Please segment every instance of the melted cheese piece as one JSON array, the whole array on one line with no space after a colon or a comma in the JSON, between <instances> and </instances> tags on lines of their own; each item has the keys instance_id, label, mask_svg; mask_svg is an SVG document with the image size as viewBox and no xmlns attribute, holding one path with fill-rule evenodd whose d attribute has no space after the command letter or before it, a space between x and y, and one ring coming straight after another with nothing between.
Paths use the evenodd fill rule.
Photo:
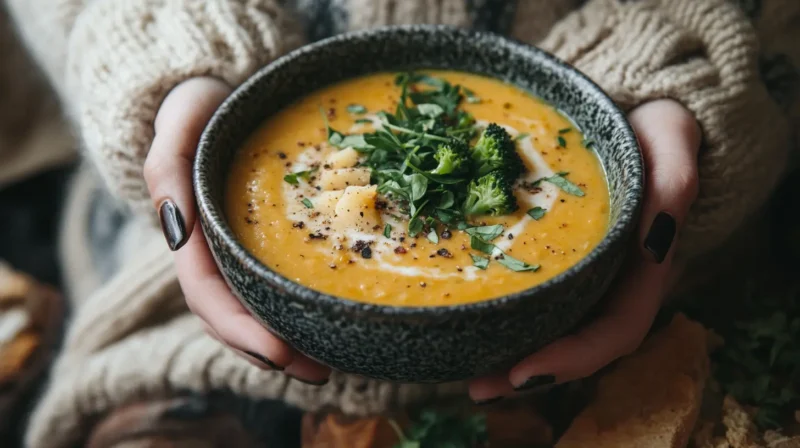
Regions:
<instances>
[{"instance_id":1,"label":"melted cheese piece","mask_svg":"<svg viewBox=\"0 0 800 448\"><path fill-rule=\"evenodd\" d=\"M370 118L346 113L347 104L363 104L370 112L392 108L399 94L390 74L378 74L352 80L313 93L270 119L256 132L237 155L229 177L226 207L231 226L242 243L261 261L284 276L319 291L363 302L404 306L437 306L479 301L526 289L563 272L591 251L605 235L608 223L608 191L602 168L594 153L582 148L582 136L569 121L551 107L507 84L478 76L451 72L434 72L453 83L462 84L484 99L481 103L464 105L484 125L492 121L504 126L514 136L524 133L517 146L528 169L523 182L530 182L563 171L587 194L583 197L570 196L545 181L536 188L520 188L516 193L521 210L510 216L481 219L487 224L504 224L506 232L493 242L499 249L516 258L542 267L538 272L513 272L493 260L485 272L473 266L468 235L456 230L435 244L422 235L412 239L405 235L406 222L390 207L379 211L375 187L369 185L369 172L357 167L359 154L352 149L334 150L324 143L326 135L318 110L320 106L335 112L330 125L353 132L367 132L372 125L355 123L356 118ZM324 167L296 187L283 181L284 175L319 165ZM535 222L525 211L538 206L547 210L545 217ZM566 148L559 147L559 134L567 143ZM311 210L302 203L307 198L314 204ZM383 235L387 224L392 228L388 238ZM362 256L365 246L370 259Z\"/></svg>"}]
</instances>

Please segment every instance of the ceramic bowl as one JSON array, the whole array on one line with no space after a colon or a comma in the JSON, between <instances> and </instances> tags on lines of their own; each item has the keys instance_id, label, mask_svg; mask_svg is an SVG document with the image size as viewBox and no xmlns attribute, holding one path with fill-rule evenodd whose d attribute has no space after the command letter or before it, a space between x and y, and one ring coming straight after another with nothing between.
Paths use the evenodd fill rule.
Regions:
<instances>
[{"instance_id":1,"label":"ceramic bowl","mask_svg":"<svg viewBox=\"0 0 800 448\"><path fill-rule=\"evenodd\" d=\"M265 66L235 91L217 111L202 135L194 167L194 183L202 225L217 264L237 297L258 320L303 353L340 371L397 382L440 382L465 379L507 368L575 327L596 304L618 272L634 229L643 191L643 163L636 137L622 112L599 87L569 65L540 50L496 35L437 26L402 26L341 35L303 47ZM395 307L364 304L316 292L286 278L259 262L236 240L223 211L225 181L234 154L266 118L310 92L330 84L369 73L424 68L447 69L478 73L509 82L555 105L593 141L606 171L610 190L610 227L604 239L586 258L557 277L525 291L478 303L441 307Z\"/></svg>"}]
</instances>

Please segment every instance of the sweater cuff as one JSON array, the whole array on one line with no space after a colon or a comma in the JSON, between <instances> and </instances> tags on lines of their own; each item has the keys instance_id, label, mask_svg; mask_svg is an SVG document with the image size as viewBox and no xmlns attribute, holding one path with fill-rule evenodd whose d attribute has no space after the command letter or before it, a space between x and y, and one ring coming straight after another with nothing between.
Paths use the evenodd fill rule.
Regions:
<instances>
[{"instance_id":1,"label":"sweater cuff","mask_svg":"<svg viewBox=\"0 0 800 448\"><path fill-rule=\"evenodd\" d=\"M613 0L594 0L560 22L539 46L574 65L598 83L626 110L655 99L666 98L677 100L694 113L703 131L703 149L699 158L700 193L682 231L679 252L680 256L693 256L713 248L730 236L739 224L765 201L779 179L785 165L790 139L787 122L761 82L757 71L758 43L751 25L737 6L727 0L642 0L637 2Z\"/></svg>"},{"instance_id":2,"label":"sweater cuff","mask_svg":"<svg viewBox=\"0 0 800 448\"><path fill-rule=\"evenodd\" d=\"M189 78L201 76L217 77L236 87L261 66L301 44L301 32L275 0L119 0L94 2L81 13L70 36L67 66L67 93L72 115L80 127L85 146L112 192L125 201L136 211L152 214L152 206L143 176L143 164L154 136L153 122L162 101L172 88Z\"/></svg>"}]
</instances>

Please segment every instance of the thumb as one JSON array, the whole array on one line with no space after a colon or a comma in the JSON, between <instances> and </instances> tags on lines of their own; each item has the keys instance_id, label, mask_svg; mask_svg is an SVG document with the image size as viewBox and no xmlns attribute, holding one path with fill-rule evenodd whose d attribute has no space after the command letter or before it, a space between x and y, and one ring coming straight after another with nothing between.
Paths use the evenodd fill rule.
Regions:
<instances>
[{"instance_id":1,"label":"thumb","mask_svg":"<svg viewBox=\"0 0 800 448\"><path fill-rule=\"evenodd\" d=\"M658 100L644 105L631 112L630 121L640 140L646 169L646 195L640 229L640 246L644 252L644 259L662 263L671 255L678 230L683 224L692 204L697 196L699 187L697 165L697 158L702 134L692 113L673 100Z\"/></svg>"},{"instance_id":2,"label":"thumb","mask_svg":"<svg viewBox=\"0 0 800 448\"><path fill-rule=\"evenodd\" d=\"M163 231L171 250L178 250L188 241L196 218L196 212L192 181L192 168L200 135L211 117L218 107L230 93L231 89L223 82L213 78L193 78L177 86L164 100L155 119L155 136L144 165L144 175L153 203L158 211Z\"/></svg>"}]
</instances>

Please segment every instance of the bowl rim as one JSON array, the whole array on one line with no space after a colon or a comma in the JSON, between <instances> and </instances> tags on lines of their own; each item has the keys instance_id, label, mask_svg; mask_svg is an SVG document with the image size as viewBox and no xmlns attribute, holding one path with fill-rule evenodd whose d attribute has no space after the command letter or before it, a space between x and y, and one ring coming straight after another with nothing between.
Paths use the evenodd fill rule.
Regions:
<instances>
[{"instance_id":1,"label":"bowl rim","mask_svg":"<svg viewBox=\"0 0 800 448\"><path fill-rule=\"evenodd\" d=\"M639 141L624 113L602 88L579 70L545 50L493 32L465 29L447 25L424 25L393 25L343 33L302 46L276 59L257 71L238 87L217 109L202 132L192 170L193 186L198 207L198 219L204 220L220 238L226 250L255 275L265 280L270 287L288 291L291 298L305 304L382 317L410 317L449 314L470 314L491 309L505 308L524 300L535 300L533 296L568 281L617 243L628 238L632 233L642 205L644 185L644 164ZM566 270L540 284L514 293L469 303L449 305L412 306L383 305L358 301L321 292L294 281L271 269L255 257L238 241L228 223L224 213L214 205L209 186L203 179L204 165L209 157L211 134L226 122L228 114L249 91L264 78L283 69L295 59L309 53L319 52L331 45L351 40L373 40L391 36L399 32L447 33L482 40L493 40L496 44L505 46L515 53L530 53L539 64L547 64L556 71L568 73L571 82L577 82L581 90L590 91L602 109L610 115L611 120L638 153L633 168L638 166L640 175L626 176L626 184L621 188L638 190L632 197L626 193L623 205L633 200L631 213L620 216L616 223L607 229L605 236L588 254ZM206 239L206 226L201 226ZM214 253L218 269L222 270ZM232 287L232 294L238 295ZM210 243L208 248L213 253Z\"/></svg>"}]
</instances>

